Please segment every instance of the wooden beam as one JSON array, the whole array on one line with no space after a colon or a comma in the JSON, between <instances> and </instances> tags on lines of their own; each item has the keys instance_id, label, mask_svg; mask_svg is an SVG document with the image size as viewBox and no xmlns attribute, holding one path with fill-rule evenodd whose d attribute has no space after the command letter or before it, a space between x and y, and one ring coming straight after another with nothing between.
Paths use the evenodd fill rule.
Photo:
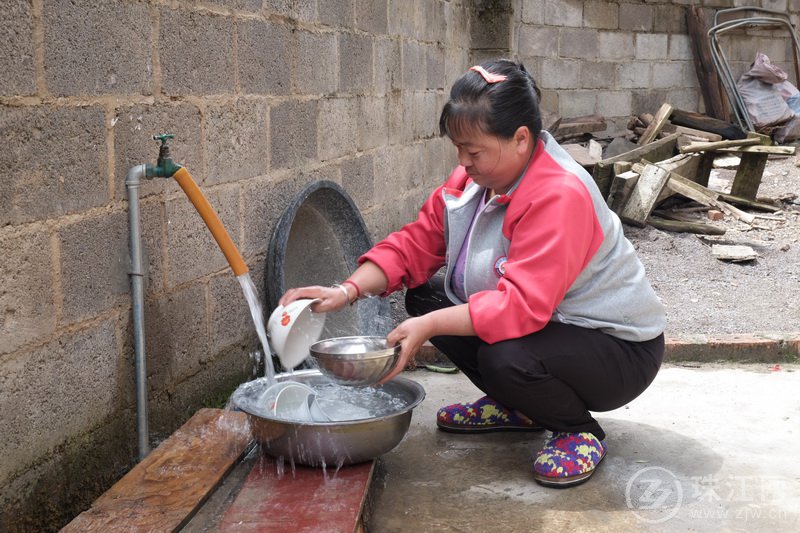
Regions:
<instances>
[{"instance_id":1,"label":"wooden beam","mask_svg":"<svg viewBox=\"0 0 800 533\"><path fill-rule=\"evenodd\" d=\"M733 153L753 153L777 155L794 155L796 152L796 146L772 146L752 145L750 146L744 146L724 148L719 148L714 151L720 152Z\"/></svg>"},{"instance_id":2,"label":"wooden beam","mask_svg":"<svg viewBox=\"0 0 800 533\"><path fill-rule=\"evenodd\" d=\"M750 200L755 200L757 193L768 158L768 154L764 153L746 153L741 156L741 161L733 181L731 188L731 194L737 196Z\"/></svg>"},{"instance_id":3,"label":"wooden beam","mask_svg":"<svg viewBox=\"0 0 800 533\"><path fill-rule=\"evenodd\" d=\"M709 27L705 15L705 10L699 6L692 5L686 11L686 18L688 34L690 39L697 79L702 93L706 111L711 117L722 120L729 120L730 111L727 99L714 64L707 34Z\"/></svg>"},{"instance_id":4,"label":"wooden beam","mask_svg":"<svg viewBox=\"0 0 800 533\"><path fill-rule=\"evenodd\" d=\"M647 219L648 224L658 229L681 233L688 233L708 235L723 235L726 229L707 224L695 222L668 220L652 216Z\"/></svg>"},{"instance_id":5,"label":"wooden beam","mask_svg":"<svg viewBox=\"0 0 800 533\"><path fill-rule=\"evenodd\" d=\"M614 176L607 201L609 208L613 211L619 214L628 201L634 189L639 178L639 174L632 171L628 171Z\"/></svg>"},{"instance_id":6,"label":"wooden beam","mask_svg":"<svg viewBox=\"0 0 800 533\"><path fill-rule=\"evenodd\" d=\"M681 135L676 133L668 136L632 150L607 159L602 160L595 164L593 171L593 177L602 195L606 198L609 192L613 176L613 167L615 163L623 161L632 162L637 162L643 159L654 161L659 161L670 158L675 155L676 140Z\"/></svg>"},{"instance_id":7,"label":"wooden beam","mask_svg":"<svg viewBox=\"0 0 800 533\"><path fill-rule=\"evenodd\" d=\"M643 228L655 205L656 200L668 181L670 176L670 172L651 164L646 164L642 170L636 184L628 200L620 213L620 218L626 222Z\"/></svg>"},{"instance_id":8,"label":"wooden beam","mask_svg":"<svg viewBox=\"0 0 800 533\"><path fill-rule=\"evenodd\" d=\"M702 139L706 142L722 141L721 135L683 126L679 126L668 122L661 128L661 133L681 133L681 134Z\"/></svg>"},{"instance_id":9,"label":"wooden beam","mask_svg":"<svg viewBox=\"0 0 800 533\"><path fill-rule=\"evenodd\" d=\"M561 137L578 134L588 133L605 130L607 126L605 118L599 115L587 115L584 116L566 119L562 118L554 136Z\"/></svg>"},{"instance_id":10,"label":"wooden beam","mask_svg":"<svg viewBox=\"0 0 800 533\"><path fill-rule=\"evenodd\" d=\"M638 144L641 146L645 145L653 141L661 130L663 126L668 120L672 112L673 108L670 104L664 103L659 109L652 122L648 125L643 134L639 137Z\"/></svg>"},{"instance_id":11,"label":"wooden beam","mask_svg":"<svg viewBox=\"0 0 800 533\"><path fill-rule=\"evenodd\" d=\"M761 140L756 138L745 138L747 139L731 140L727 140L712 142L692 143L679 149L681 153L689 153L707 151L713 151L725 148L736 148L761 144Z\"/></svg>"},{"instance_id":12,"label":"wooden beam","mask_svg":"<svg viewBox=\"0 0 800 533\"><path fill-rule=\"evenodd\" d=\"M679 125L715 133L720 135L725 139L742 139L748 136L740 127L729 122L694 112L686 111L678 109L674 109L670 119L673 124Z\"/></svg>"}]
</instances>

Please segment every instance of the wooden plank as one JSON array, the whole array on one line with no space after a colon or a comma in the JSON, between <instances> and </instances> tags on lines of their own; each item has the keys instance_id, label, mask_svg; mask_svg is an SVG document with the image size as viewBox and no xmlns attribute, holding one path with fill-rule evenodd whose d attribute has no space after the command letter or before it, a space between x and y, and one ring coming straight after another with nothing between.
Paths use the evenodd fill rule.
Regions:
<instances>
[{"instance_id":1,"label":"wooden plank","mask_svg":"<svg viewBox=\"0 0 800 533\"><path fill-rule=\"evenodd\" d=\"M61 532L101 531L105 532L154 531L176 531L186 524L248 448L251 441L251 433L244 413L214 409L201 409L189 420L92 504L90 509L82 513L65 527Z\"/></svg>"},{"instance_id":2,"label":"wooden plank","mask_svg":"<svg viewBox=\"0 0 800 533\"><path fill-rule=\"evenodd\" d=\"M653 163L660 167L670 171L676 173L704 186L707 186L713 163L713 156L707 153L692 153L688 154L680 154L669 159ZM662 192L656 203L657 206L675 193L667 186Z\"/></svg>"},{"instance_id":3,"label":"wooden plank","mask_svg":"<svg viewBox=\"0 0 800 533\"><path fill-rule=\"evenodd\" d=\"M761 140L756 138L745 138L747 139L727 140L712 142L708 142L692 143L679 149L681 153L689 153L707 151L713 151L724 148L738 148L744 146L749 146L761 144Z\"/></svg>"},{"instance_id":4,"label":"wooden plank","mask_svg":"<svg viewBox=\"0 0 800 533\"><path fill-rule=\"evenodd\" d=\"M622 173L618 174L614 177L608 197L607 204L612 211L619 214L628 201L632 192L634 189L639 178L639 174L632 171Z\"/></svg>"},{"instance_id":5,"label":"wooden plank","mask_svg":"<svg viewBox=\"0 0 800 533\"><path fill-rule=\"evenodd\" d=\"M755 200L767 162L768 154L764 153L746 153L741 155L741 161L736 173L731 188L731 195L738 196L750 200Z\"/></svg>"},{"instance_id":6,"label":"wooden plank","mask_svg":"<svg viewBox=\"0 0 800 533\"><path fill-rule=\"evenodd\" d=\"M664 103L659 109L652 122L648 125L643 134L639 137L638 144L641 146L645 145L653 141L659 133L664 124L666 123L672 112L673 108L669 103Z\"/></svg>"},{"instance_id":7,"label":"wooden plank","mask_svg":"<svg viewBox=\"0 0 800 533\"><path fill-rule=\"evenodd\" d=\"M561 147L579 164L584 167L591 168L600 160L600 157L595 157L589 152L588 148L578 144L562 144Z\"/></svg>"},{"instance_id":8,"label":"wooden plank","mask_svg":"<svg viewBox=\"0 0 800 533\"><path fill-rule=\"evenodd\" d=\"M715 67L707 32L709 28L705 15L705 10L698 6L692 4L686 12L687 31L690 39L696 73L707 113L714 118L728 121L730 110L727 98Z\"/></svg>"},{"instance_id":9,"label":"wooden plank","mask_svg":"<svg viewBox=\"0 0 800 533\"><path fill-rule=\"evenodd\" d=\"M601 193L605 198L608 195L613 177L612 173L614 164L622 161L637 162L643 159L651 161L659 161L667 159L675 155L676 140L681 135L676 133L619 155L599 161L593 168L593 177Z\"/></svg>"},{"instance_id":10,"label":"wooden plank","mask_svg":"<svg viewBox=\"0 0 800 533\"><path fill-rule=\"evenodd\" d=\"M721 141L722 139L721 135L692 128L687 128L689 127L675 125L668 121L661 129L661 132L666 133L680 133L687 136L699 138L707 142Z\"/></svg>"},{"instance_id":11,"label":"wooden plank","mask_svg":"<svg viewBox=\"0 0 800 533\"><path fill-rule=\"evenodd\" d=\"M688 233L708 235L724 235L725 229L708 224L686 221L668 220L652 216L647 219L647 224L662 230L680 233Z\"/></svg>"},{"instance_id":12,"label":"wooden plank","mask_svg":"<svg viewBox=\"0 0 800 533\"><path fill-rule=\"evenodd\" d=\"M669 179L670 173L666 170L651 164L646 164L642 170L638 180L627 202L620 212L620 218L626 222L642 227L646 226L646 220L650 215L655 205L656 200Z\"/></svg>"},{"instance_id":13,"label":"wooden plank","mask_svg":"<svg viewBox=\"0 0 800 533\"><path fill-rule=\"evenodd\" d=\"M566 119L562 118L554 136L560 137L578 134L588 133L605 130L607 126L605 118L599 115L587 115Z\"/></svg>"},{"instance_id":14,"label":"wooden plank","mask_svg":"<svg viewBox=\"0 0 800 533\"><path fill-rule=\"evenodd\" d=\"M334 472L335 465L330 466L328 473L318 468L298 466L280 476L274 459L263 455L253 468L234 501L225 513L219 528L220 533L237 533L243 531L267 531L273 533L292 533L302 531L352 532L357 530L372 476L375 461L346 466Z\"/></svg>"},{"instance_id":15,"label":"wooden plank","mask_svg":"<svg viewBox=\"0 0 800 533\"><path fill-rule=\"evenodd\" d=\"M738 245L729 245L713 244L711 247L712 256L717 259L735 262L741 262L754 260L758 257L758 253L748 246Z\"/></svg>"},{"instance_id":16,"label":"wooden plank","mask_svg":"<svg viewBox=\"0 0 800 533\"><path fill-rule=\"evenodd\" d=\"M796 152L796 146L773 146L753 145L751 146L745 146L715 149L718 152L743 153L754 153L780 155L794 155Z\"/></svg>"},{"instance_id":17,"label":"wooden plank","mask_svg":"<svg viewBox=\"0 0 800 533\"><path fill-rule=\"evenodd\" d=\"M726 193L719 192L717 197L733 205L767 212L776 212L781 211L781 208L774 205L769 204L752 200L750 200Z\"/></svg>"},{"instance_id":18,"label":"wooden plank","mask_svg":"<svg viewBox=\"0 0 800 533\"><path fill-rule=\"evenodd\" d=\"M729 122L694 112L674 109L670 119L673 124L684 126L714 133L721 135L725 139L743 139L748 136L740 127Z\"/></svg>"}]
</instances>

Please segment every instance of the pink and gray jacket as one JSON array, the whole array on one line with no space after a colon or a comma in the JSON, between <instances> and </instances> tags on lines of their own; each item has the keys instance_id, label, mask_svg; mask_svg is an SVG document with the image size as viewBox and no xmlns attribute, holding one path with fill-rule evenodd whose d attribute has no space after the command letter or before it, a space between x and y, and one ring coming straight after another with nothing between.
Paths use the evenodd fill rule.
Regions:
<instances>
[{"instance_id":1,"label":"pink and gray jacket","mask_svg":"<svg viewBox=\"0 0 800 533\"><path fill-rule=\"evenodd\" d=\"M619 218L609 210L592 177L565 152L547 132L542 132L537 147L525 172L506 195L496 195L488 201L475 219L468 245L465 282L470 314L476 334L487 343L522 337L540 330L551 320L599 330L625 340L636 341L650 340L662 333L665 325L664 307L646 279L644 269L631 244L624 236ZM359 263L369 260L379 266L388 278L387 294L406 287L413 288L425 282L443 266L447 265L445 286L449 298L456 303L463 303L451 290L453 263L458 255L485 189L471 181L463 166L458 166L442 186L432 193L419 212L417 220L391 234L359 259Z\"/></svg>"}]
</instances>

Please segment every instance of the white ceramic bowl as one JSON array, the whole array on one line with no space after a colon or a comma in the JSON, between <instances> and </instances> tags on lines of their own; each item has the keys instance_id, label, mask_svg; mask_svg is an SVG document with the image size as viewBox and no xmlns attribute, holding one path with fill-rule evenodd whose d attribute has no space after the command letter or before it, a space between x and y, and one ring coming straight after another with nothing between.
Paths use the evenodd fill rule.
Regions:
<instances>
[{"instance_id":1,"label":"white ceramic bowl","mask_svg":"<svg viewBox=\"0 0 800 533\"><path fill-rule=\"evenodd\" d=\"M307 385L293 381L285 381L272 386L266 389L261 397L261 402L264 410L279 419L301 421L312 421L312 416L310 410L310 399L315 396L315 391Z\"/></svg>"},{"instance_id":2,"label":"white ceramic bowl","mask_svg":"<svg viewBox=\"0 0 800 533\"><path fill-rule=\"evenodd\" d=\"M268 321L268 331L270 339L270 346L278 357L283 367L290 370L302 363L309 355L309 346L318 340L322 332L325 321L325 313L313 313L310 307L317 300L307 299L301 299L284 306L278 306L272 313Z\"/></svg>"}]
</instances>

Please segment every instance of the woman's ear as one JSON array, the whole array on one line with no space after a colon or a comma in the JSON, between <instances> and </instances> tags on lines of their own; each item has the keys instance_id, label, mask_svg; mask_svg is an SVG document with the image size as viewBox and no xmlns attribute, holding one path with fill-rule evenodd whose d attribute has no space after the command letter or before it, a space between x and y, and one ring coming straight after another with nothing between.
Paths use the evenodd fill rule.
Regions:
<instances>
[{"instance_id":1,"label":"woman's ear","mask_svg":"<svg viewBox=\"0 0 800 533\"><path fill-rule=\"evenodd\" d=\"M528 155L533 143L533 137L531 134L530 129L526 126L520 126L515 132L513 138L515 142L517 151L522 155Z\"/></svg>"}]
</instances>

